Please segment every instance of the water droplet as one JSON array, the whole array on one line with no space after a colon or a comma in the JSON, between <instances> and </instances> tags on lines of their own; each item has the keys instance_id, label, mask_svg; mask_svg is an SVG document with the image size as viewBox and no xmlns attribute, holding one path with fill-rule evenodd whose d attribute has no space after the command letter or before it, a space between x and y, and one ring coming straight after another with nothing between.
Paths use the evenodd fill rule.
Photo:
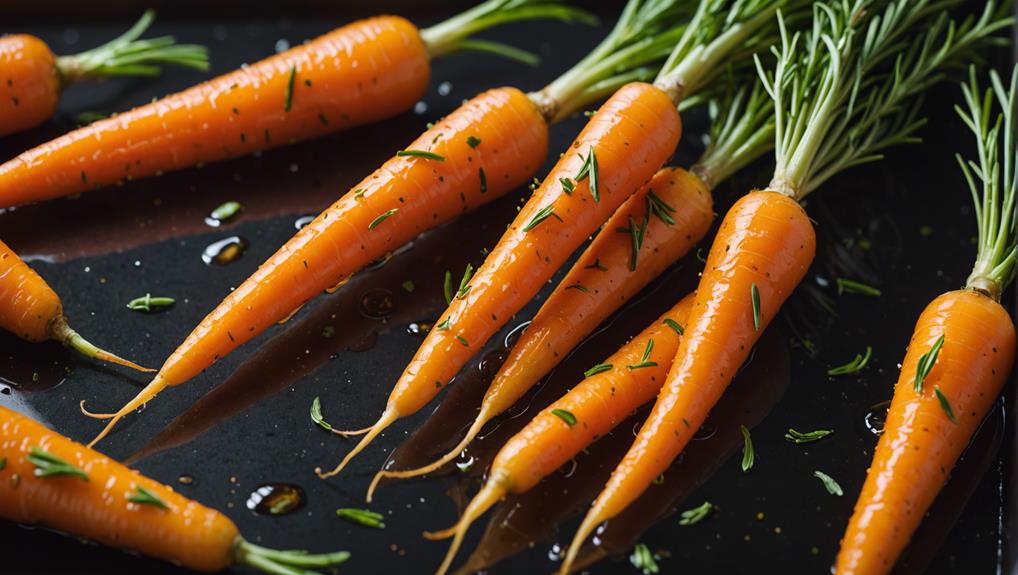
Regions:
<instances>
[{"instance_id":1,"label":"water droplet","mask_svg":"<svg viewBox=\"0 0 1018 575\"><path fill-rule=\"evenodd\" d=\"M231 236L231 237L215 242L207 246L201 255L203 262L209 265L226 265L235 261L242 255L248 245L247 241L238 236Z\"/></svg>"},{"instance_id":2,"label":"water droplet","mask_svg":"<svg viewBox=\"0 0 1018 575\"><path fill-rule=\"evenodd\" d=\"M391 315L395 307L395 304L392 292L383 288L374 288L367 291L361 299L360 308L361 312L367 317L377 319L383 319Z\"/></svg>"},{"instance_id":3,"label":"water droplet","mask_svg":"<svg viewBox=\"0 0 1018 575\"><path fill-rule=\"evenodd\" d=\"M455 464L458 469L462 472L466 472L473 466L475 462L475 458L472 456L461 454L460 459Z\"/></svg>"},{"instance_id":4,"label":"water droplet","mask_svg":"<svg viewBox=\"0 0 1018 575\"><path fill-rule=\"evenodd\" d=\"M555 562L561 561L563 558L563 551L559 543L555 543L549 550L547 555L549 560Z\"/></svg>"},{"instance_id":5,"label":"water droplet","mask_svg":"<svg viewBox=\"0 0 1018 575\"><path fill-rule=\"evenodd\" d=\"M12 391L12 387L5 385L0 385L0 394L7 395L11 395Z\"/></svg>"},{"instance_id":6,"label":"water droplet","mask_svg":"<svg viewBox=\"0 0 1018 575\"><path fill-rule=\"evenodd\" d=\"M414 109L414 113L420 115L426 113L428 109L427 103L423 101L420 101L415 104Z\"/></svg>"},{"instance_id":7,"label":"water droplet","mask_svg":"<svg viewBox=\"0 0 1018 575\"><path fill-rule=\"evenodd\" d=\"M449 81L443 81L438 85L437 90L438 94L442 96L446 96L451 93L452 85Z\"/></svg>"},{"instance_id":8,"label":"water droplet","mask_svg":"<svg viewBox=\"0 0 1018 575\"><path fill-rule=\"evenodd\" d=\"M301 508L305 503L305 495L303 490L296 485L284 483L262 485L255 489L249 496L246 502L247 508L263 515L278 516L291 513Z\"/></svg>"},{"instance_id":9,"label":"water droplet","mask_svg":"<svg viewBox=\"0 0 1018 575\"><path fill-rule=\"evenodd\" d=\"M276 53L281 53L286 51L290 48L290 44L288 40L280 38L276 42L274 48Z\"/></svg>"},{"instance_id":10,"label":"water droplet","mask_svg":"<svg viewBox=\"0 0 1018 575\"><path fill-rule=\"evenodd\" d=\"M301 229L310 223L315 219L315 216L304 216L297 219L294 223L295 229L299 230Z\"/></svg>"},{"instance_id":11,"label":"water droplet","mask_svg":"<svg viewBox=\"0 0 1018 575\"><path fill-rule=\"evenodd\" d=\"M433 326L433 324L429 322L422 322L412 322L407 327L407 333L414 336L424 337L429 333Z\"/></svg>"},{"instance_id":12,"label":"water droplet","mask_svg":"<svg viewBox=\"0 0 1018 575\"><path fill-rule=\"evenodd\" d=\"M883 433L886 419L887 410L890 404L890 400L887 400L871 406L871 407L864 417L864 425L874 435L879 436Z\"/></svg>"},{"instance_id":13,"label":"water droplet","mask_svg":"<svg viewBox=\"0 0 1018 575\"><path fill-rule=\"evenodd\" d=\"M178 477L178 482L183 485L189 485L193 484L194 480L193 476L183 474Z\"/></svg>"}]
</instances>

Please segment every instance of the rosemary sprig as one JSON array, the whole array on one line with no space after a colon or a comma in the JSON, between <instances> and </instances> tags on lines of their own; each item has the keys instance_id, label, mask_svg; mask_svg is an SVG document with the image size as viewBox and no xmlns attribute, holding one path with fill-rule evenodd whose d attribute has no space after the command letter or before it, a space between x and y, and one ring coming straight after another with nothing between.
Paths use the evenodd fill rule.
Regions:
<instances>
[{"instance_id":1,"label":"rosemary sprig","mask_svg":"<svg viewBox=\"0 0 1018 575\"><path fill-rule=\"evenodd\" d=\"M38 447L33 447L26 459L35 466L34 475L41 478L56 476L75 476L86 482L90 481L87 474L79 468L56 456Z\"/></svg>"},{"instance_id":2,"label":"rosemary sprig","mask_svg":"<svg viewBox=\"0 0 1018 575\"><path fill-rule=\"evenodd\" d=\"M153 506L165 510L170 510L169 506L157 495L153 492L140 485L138 485L134 494L133 494L128 497L128 501L133 503Z\"/></svg>"},{"instance_id":3,"label":"rosemary sprig","mask_svg":"<svg viewBox=\"0 0 1018 575\"><path fill-rule=\"evenodd\" d=\"M468 262L465 269L458 288L455 295L455 299L464 299L471 288L469 282L473 276L474 270L473 266Z\"/></svg>"},{"instance_id":4,"label":"rosemary sprig","mask_svg":"<svg viewBox=\"0 0 1018 575\"><path fill-rule=\"evenodd\" d=\"M706 500L702 505L683 511L680 515L679 525L687 526L696 524L707 518L714 509L713 504Z\"/></svg>"},{"instance_id":5,"label":"rosemary sprig","mask_svg":"<svg viewBox=\"0 0 1018 575\"><path fill-rule=\"evenodd\" d=\"M368 230L373 230L380 224L398 211L398 208L393 208L383 213L376 217L373 221L368 224Z\"/></svg>"},{"instance_id":6,"label":"rosemary sprig","mask_svg":"<svg viewBox=\"0 0 1018 575\"><path fill-rule=\"evenodd\" d=\"M396 156L401 157L414 157L443 162L445 161L445 157L439 154L433 152L422 150L400 150L396 152Z\"/></svg>"},{"instance_id":7,"label":"rosemary sprig","mask_svg":"<svg viewBox=\"0 0 1018 575\"><path fill-rule=\"evenodd\" d=\"M680 336L684 335L684 328L679 323L674 320L670 318L663 319L663 323L675 331Z\"/></svg>"},{"instance_id":8,"label":"rosemary sprig","mask_svg":"<svg viewBox=\"0 0 1018 575\"><path fill-rule=\"evenodd\" d=\"M784 436L784 438L790 442L797 444L809 443L817 441L833 433L833 430L818 429L814 431L803 433L791 428L790 427Z\"/></svg>"},{"instance_id":9,"label":"rosemary sprig","mask_svg":"<svg viewBox=\"0 0 1018 575\"><path fill-rule=\"evenodd\" d=\"M149 312L155 309L164 309L172 306L175 302L175 298L165 297L153 297L147 292L145 296L133 299L127 304L126 308L136 311L142 311Z\"/></svg>"},{"instance_id":10,"label":"rosemary sprig","mask_svg":"<svg viewBox=\"0 0 1018 575\"><path fill-rule=\"evenodd\" d=\"M284 94L284 111L289 112L292 108L295 81L296 77L296 65L291 65L291 66Z\"/></svg>"},{"instance_id":11,"label":"rosemary sprig","mask_svg":"<svg viewBox=\"0 0 1018 575\"><path fill-rule=\"evenodd\" d=\"M654 575L659 573L660 569L653 554L645 544L640 543L635 546L630 558L630 561L633 567L641 571L643 575Z\"/></svg>"},{"instance_id":12,"label":"rosemary sprig","mask_svg":"<svg viewBox=\"0 0 1018 575\"><path fill-rule=\"evenodd\" d=\"M382 514L365 509L349 508L341 508L336 510L336 515L348 521L376 529L385 529L384 517Z\"/></svg>"},{"instance_id":13,"label":"rosemary sprig","mask_svg":"<svg viewBox=\"0 0 1018 575\"><path fill-rule=\"evenodd\" d=\"M573 426L578 422L574 414L567 410L559 409L553 409L551 413L566 423L569 428Z\"/></svg>"},{"instance_id":14,"label":"rosemary sprig","mask_svg":"<svg viewBox=\"0 0 1018 575\"><path fill-rule=\"evenodd\" d=\"M649 361L649 357L654 347L654 339L649 339L643 352L640 362L635 364L625 366L630 370L634 370L644 368L657 366L657 362Z\"/></svg>"},{"instance_id":15,"label":"rosemary sprig","mask_svg":"<svg viewBox=\"0 0 1018 575\"><path fill-rule=\"evenodd\" d=\"M819 479L820 479L828 493L839 497L843 495L843 491L840 485L830 476L823 472L816 470L813 475Z\"/></svg>"},{"instance_id":16,"label":"rosemary sprig","mask_svg":"<svg viewBox=\"0 0 1018 575\"><path fill-rule=\"evenodd\" d=\"M841 366L833 367L827 371L827 375L834 376L847 375L857 373L866 367L872 354L872 346L867 346L864 354L857 354L853 360Z\"/></svg>"},{"instance_id":17,"label":"rosemary sprig","mask_svg":"<svg viewBox=\"0 0 1018 575\"><path fill-rule=\"evenodd\" d=\"M755 331L759 331L761 326L761 307L759 290L757 284L753 283L751 286L751 303L753 316L753 320Z\"/></svg>"},{"instance_id":18,"label":"rosemary sprig","mask_svg":"<svg viewBox=\"0 0 1018 575\"><path fill-rule=\"evenodd\" d=\"M591 377L593 375L607 371L613 369L613 364L600 363L587 370L583 374L585 378Z\"/></svg>"},{"instance_id":19,"label":"rosemary sprig","mask_svg":"<svg viewBox=\"0 0 1018 575\"><path fill-rule=\"evenodd\" d=\"M953 409L948 399L938 386L934 385L934 389L935 395L941 407L951 421L956 423L956 417Z\"/></svg>"},{"instance_id":20,"label":"rosemary sprig","mask_svg":"<svg viewBox=\"0 0 1018 575\"><path fill-rule=\"evenodd\" d=\"M755 460L755 452L750 433L748 429L745 425L741 425L740 430L744 439L743 456L741 464L741 468L744 473L749 471L753 467Z\"/></svg>"},{"instance_id":21,"label":"rosemary sprig","mask_svg":"<svg viewBox=\"0 0 1018 575\"><path fill-rule=\"evenodd\" d=\"M874 297L878 297L882 295L881 290L857 281L841 278L836 278L837 292L840 295L844 293L857 294Z\"/></svg>"},{"instance_id":22,"label":"rosemary sprig","mask_svg":"<svg viewBox=\"0 0 1018 575\"><path fill-rule=\"evenodd\" d=\"M654 216L658 217L665 224L671 226L675 224L675 221L671 214L675 212L675 208L668 204L652 191L649 191L646 197L647 208L647 212Z\"/></svg>"},{"instance_id":23,"label":"rosemary sprig","mask_svg":"<svg viewBox=\"0 0 1018 575\"><path fill-rule=\"evenodd\" d=\"M942 333L932 346L930 350L923 354L918 361L914 382L914 391L918 393L922 392L924 381L932 370L936 362L944 342L944 336Z\"/></svg>"},{"instance_id":24,"label":"rosemary sprig","mask_svg":"<svg viewBox=\"0 0 1018 575\"><path fill-rule=\"evenodd\" d=\"M521 231L525 233L530 231L535 228L548 218L553 216L562 221L562 220L558 215L554 213L554 204L549 204L537 212L527 225Z\"/></svg>"}]
</instances>

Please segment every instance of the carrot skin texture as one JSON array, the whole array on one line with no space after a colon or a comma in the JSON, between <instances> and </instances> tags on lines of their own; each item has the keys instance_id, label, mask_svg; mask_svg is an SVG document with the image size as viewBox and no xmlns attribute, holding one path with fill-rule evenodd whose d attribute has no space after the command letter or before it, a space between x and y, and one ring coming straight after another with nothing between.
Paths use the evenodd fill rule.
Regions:
<instances>
[{"instance_id":1,"label":"carrot skin texture","mask_svg":"<svg viewBox=\"0 0 1018 575\"><path fill-rule=\"evenodd\" d=\"M429 58L416 26L396 16L382 16L351 23L287 51L122 114L90 124L26 152L0 166L0 206L5 207L59 197L154 174L232 158L391 117L409 108L424 95L430 74ZM292 69L295 75L290 110L286 110L286 93Z\"/></svg>"},{"instance_id":2,"label":"carrot skin texture","mask_svg":"<svg viewBox=\"0 0 1018 575\"><path fill-rule=\"evenodd\" d=\"M866 575L890 572L979 425L1002 390L1013 365L1015 352L1015 329L1007 310L990 298L976 291L967 289L945 293L931 302L919 317L904 360L887 415L884 431L878 442L874 457L838 554L835 571L839 575ZM919 394L913 388L919 360L942 335L946 339ZM956 423L950 420L934 394L935 385L947 397L956 417Z\"/></svg>"},{"instance_id":3,"label":"carrot skin texture","mask_svg":"<svg viewBox=\"0 0 1018 575\"><path fill-rule=\"evenodd\" d=\"M499 88L480 94L420 136L406 149L431 151L445 157L444 161L408 156L394 156L316 218L289 241L216 307L196 328L164 364L160 373L168 385L182 384L237 347L289 315L298 306L387 253L407 243L422 232L504 194L525 182L547 157L548 126L526 95L514 88ZM369 226L379 215L393 209L398 210L371 230ZM477 171L483 167L487 176L487 191L481 192ZM474 149L466 141L471 134L483 141Z\"/></svg>"},{"instance_id":4,"label":"carrot skin texture","mask_svg":"<svg viewBox=\"0 0 1018 575\"><path fill-rule=\"evenodd\" d=\"M203 506L105 456L56 433L33 420L0 406L0 457L7 457L7 466L0 471L0 516L22 524L42 525L92 540L116 548L137 551L149 556L169 560L199 571L214 572L224 569L233 562L233 544L240 534L232 521L217 511ZM36 446L83 470L88 476L87 482L73 476L34 477L35 466L25 458ZM139 485L153 493L169 506L169 510L127 501Z\"/></svg>"},{"instance_id":5,"label":"carrot skin texture","mask_svg":"<svg viewBox=\"0 0 1018 575\"><path fill-rule=\"evenodd\" d=\"M699 428L749 354L760 335L804 276L815 253L815 233L808 217L800 205L789 197L770 191L753 191L737 201L722 221L707 260L683 339L665 385L652 411L631 448L588 513L579 530L588 533L601 522L618 514L644 491L675 459ZM757 286L760 296L760 329L755 328L751 300L752 284Z\"/></svg>"},{"instance_id":6,"label":"carrot skin texture","mask_svg":"<svg viewBox=\"0 0 1018 575\"><path fill-rule=\"evenodd\" d=\"M51 327L54 319L62 317L63 313L61 301L49 285L10 248L0 240L0 327L30 342L41 342L52 338Z\"/></svg>"},{"instance_id":7,"label":"carrot skin texture","mask_svg":"<svg viewBox=\"0 0 1018 575\"><path fill-rule=\"evenodd\" d=\"M56 57L43 41L33 36L21 34L0 37L0 137L31 128L44 122L53 115L57 107L61 90L61 82L56 64Z\"/></svg>"},{"instance_id":8,"label":"carrot skin texture","mask_svg":"<svg viewBox=\"0 0 1018 575\"><path fill-rule=\"evenodd\" d=\"M412 414L428 403L490 337L530 300L579 245L602 224L627 197L653 176L674 150L681 132L681 122L670 97L650 84L632 83L621 88L601 107L542 183L470 281L471 288L463 298L455 298L439 322L451 319L451 329L431 331L393 389L386 410L401 416ZM577 182L571 196L562 192L559 178L575 178L584 162L577 154L587 155L591 147L595 148L599 167L600 202L594 202L589 189L590 178ZM547 205L554 205L557 217L550 217L528 231L523 231Z\"/></svg>"},{"instance_id":9,"label":"carrot skin texture","mask_svg":"<svg viewBox=\"0 0 1018 575\"><path fill-rule=\"evenodd\" d=\"M696 176L680 168L664 168L616 211L542 306L516 344L486 394L482 411L488 410L493 417L510 407L612 313L692 248L707 232L713 219L711 192ZM619 233L616 228L628 226L630 216L634 222L642 222L647 209L646 198L651 191L677 210L672 214L675 224L670 226L651 214L635 271L630 271L631 239L629 233ZM601 290L612 293L607 296Z\"/></svg>"}]
</instances>

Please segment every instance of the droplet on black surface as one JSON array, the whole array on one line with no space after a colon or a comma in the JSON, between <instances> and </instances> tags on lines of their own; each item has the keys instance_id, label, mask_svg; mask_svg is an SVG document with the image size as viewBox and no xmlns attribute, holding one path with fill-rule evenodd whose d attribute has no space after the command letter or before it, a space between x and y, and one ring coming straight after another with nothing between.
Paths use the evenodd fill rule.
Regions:
<instances>
[{"instance_id":1,"label":"droplet on black surface","mask_svg":"<svg viewBox=\"0 0 1018 575\"><path fill-rule=\"evenodd\" d=\"M433 324L429 322L420 321L410 323L407 327L407 333L410 335L422 337L426 336L431 331Z\"/></svg>"},{"instance_id":2,"label":"droplet on black surface","mask_svg":"<svg viewBox=\"0 0 1018 575\"><path fill-rule=\"evenodd\" d=\"M305 504L306 498L303 490L296 485L284 483L263 484L252 492L246 502L247 508L262 515L277 516L288 514L300 509Z\"/></svg>"},{"instance_id":3,"label":"droplet on black surface","mask_svg":"<svg viewBox=\"0 0 1018 575\"><path fill-rule=\"evenodd\" d=\"M298 230L300 230L307 225L312 222L315 218L315 216L304 216L297 219L294 223L294 227Z\"/></svg>"},{"instance_id":4,"label":"droplet on black surface","mask_svg":"<svg viewBox=\"0 0 1018 575\"><path fill-rule=\"evenodd\" d=\"M383 319L391 315L395 307L395 303L392 292L383 288L374 288L367 291L362 297L360 307L361 312L367 317L377 319Z\"/></svg>"},{"instance_id":5,"label":"droplet on black surface","mask_svg":"<svg viewBox=\"0 0 1018 575\"><path fill-rule=\"evenodd\" d=\"M178 477L178 482L183 485L190 485L194 483L194 477L186 474L183 474Z\"/></svg>"},{"instance_id":6,"label":"droplet on black surface","mask_svg":"<svg viewBox=\"0 0 1018 575\"><path fill-rule=\"evenodd\" d=\"M889 400L873 405L864 417L864 425L874 435L879 436L883 433L886 419L887 411L891 400Z\"/></svg>"},{"instance_id":7,"label":"droplet on black surface","mask_svg":"<svg viewBox=\"0 0 1018 575\"><path fill-rule=\"evenodd\" d=\"M207 246L202 254L202 261L208 265L216 265L220 266L229 264L239 259L246 249L248 242L239 236L232 236L221 240L217 241Z\"/></svg>"}]
</instances>

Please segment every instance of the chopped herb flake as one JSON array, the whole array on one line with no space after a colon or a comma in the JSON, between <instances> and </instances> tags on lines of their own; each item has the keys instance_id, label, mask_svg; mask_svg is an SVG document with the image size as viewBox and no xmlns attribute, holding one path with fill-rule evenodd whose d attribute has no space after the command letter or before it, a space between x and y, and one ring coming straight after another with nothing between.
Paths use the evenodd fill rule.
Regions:
<instances>
[{"instance_id":1,"label":"chopped herb flake","mask_svg":"<svg viewBox=\"0 0 1018 575\"><path fill-rule=\"evenodd\" d=\"M561 221L561 218L554 214L554 204L550 204L537 212L527 225L521 231L525 233L528 232L535 228L548 218L554 215Z\"/></svg>"},{"instance_id":2,"label":"chopped herb flake","mask_svg":"<svg viewBox=\"0 0 1018 575\"><path fill-rule=\"evenodd\" d=\"M940 390L939 386L935 385L934 390L937 399L941 407L951 421L956 423L956 418L952 406L944 393Z\"/></svg>"},{"instance_id":3,"label":"chopped herb flake","mask_svg":"<svg viewBox=\"0 0 1018 575\"><path fill-rule=\"evenodd\" d=\"M296 73L296 66L291 66L285 92L284 109L285 112L289 112L292 107L294 89L294 85Z\"/></svg>"},{"instance_id":4,"label":"chopped herb flake","mask_svg":"<svg viewBox=\"0 0 1018 575\"><path fill-rule=\"evenodd\" d=\"M760 330L761 321L760 302L760 294L756 283L753 283L751 287L751 300L752 306L754 327L756 331Z\"/></svg>"},{"instance_id":5,"label":"chopped herb flake","mask_svg":"<svg viewBox=\"0 0 1018 575\"><path fill-rule=\"evenodd\" d=\"M821 480L828 493L839 497L843 495L843 491L840 485L830 476L818 470L812 474L816 477Z\"/></svg>"},{"instance_id":6,"label":"chopped herb flake","mask_svg":"<svg viewBox=\"0 0 1018 575\"><path fill-rule=\"evenodd\" d=\"M79 468L72 465L66 461L38 447L33 447L26 459L36 467L34 475L41 478L66 475L78 477L84 481L89 482L87 474Z\"/></svg>"},{"instance_id":7,"label":"chopped herb flake","mask_svg":"<svg viewBox=\"0 0 1018 575\"><path fill-rule=\"evenodd\" d=\"M454 337L465 347L469 347L469 343L467 339L461 335L458 334Z\"/></svg>"},{"instance_id":8,"label":"chopped herb flake","mask_svg":"<svg viewBox=\"0 0 1018 575\"><path fill-rule=\"evenodd\" d=\"M409 293L413 293L415 289L415 285L413 281L411 280L407 280L402 283L402 288Z\"/></svg>"},{"instance_id":9,"label":"chopped herb flake","mask_svg":"<svg viewBox=\"0 0 1018 575\"><path fill-rule=\"evenodd\" d=\"M750 433L745 425L741 425L740 428L744 440L743 455L741 466L743 472L748 472L753 467L755 460L755 453Z\"/></svg>"},{"instance_id":10,"label":"chopped herb flake","mask_svg":"<svg viewBox=\"0 0 1018 575\"><path fill-rule=\"evenodd\" d=\"M684 335L684 328L679 323L672 319L666 318L663 323L677 332L677 334L681 336Z\"/></svg>"},{"instance_id":11,"label":"chopped herb flake","mask_svg":"<svg viewBox=\"0 0 1018 575\"><path fill-rule=\"evenodd\" d=\"M567 285L565 289L575 289L580 291L584 293L589 293L589 289L585 286L580 283L576 283L568 286Z\"/></svg>"},{"instance_id":12,"label":"chopped herb flake","mask_svg":"<svg viewBox=\"0 0 1018 575\"><path fill-rule=\"evenodd\" d=\"M436 324L436 329L440 331L445 331L451 329L451 317L447 317L446 319L437 325Z\"/></svg>"},{"instance_id":13,"label":"chopped herb flake","mask_svg":"<svg viewBox=\"0 0 1018 575\"><path fill-rule=\"evenodd\" d=\"M452 277L451 272L447 270L444 275L443 288L443 292L445 300L447 305L451 304L453 296L452 285Z\"/></svg>"},{"instance_id":14,"label":"chopped herb flake","mask_svg":"<svg viewBox=\"0 0 1018 575\"><path fill-rule=\"evenodd\" d=\"M693 525L708 517L714 508L713 504L706 500L702 505L682 512L680 516L679 525Z\"/></svg>"},{"instance_id":15,"label":"chopped herb flake","mask_svg":"<svg viewBox=\"0 0 1018 575\"><path fill-rule=\"evenodd\" d=\"M466 267L457 291L455 295L455 299L464 299L471 287L468 283L472 277L474 272L473 267L469 262Z\"/></svg>"},{"instance_id":16,"label":"chopped herb flake","mask_svg":"<svg viewBox=\"0 0 1018 575\"><path fill-rule=\"evenodd\" d=\"M336 515L350 522L377 529L384 529L385 525L383 521L384 517L382 514L368 510L352 508L341 508L336 510Z\"/></svg>"},{"instance_id":17,"label":"chopped herb flake","mask_svg":"<svg viewBox=\"0 0 1018 575\"><path fill-rule=\"evenodd\" d=\"M138 485L134 494L128 497L128 501L133 503L154 506L165 510L169 510L169 506L160 498L156 494L142 486Z\"/></svg>"},{"instance_id":18,"label":"chopped herb flake","mask_svg":"<svg viewBox=\"0 0 1018 575\"><path fill-rule=\"evenodd\" d=\"M554 409L550 412L559 418L563 421L570 427L574 426L577 422L576 417L570 412L566 410L560 409Z\"/></svg>"},{"instance_id":19,"label":"chopped herb flake","mask_svg":"<svg viewBox=\"0 0 1018 575\"><path fill-rule=\"evenodd\" d=\"M814 431L803 433L791 428L789 428L787 433L784 436L787 441L797 444L809 443L817 441L833 433L833 430L829 430L819 429Z\"/></svg>"},{"instance_id":20,"label":"chopped herb flake","mask_svg":"<svg viewBox=\"0 0 1018 575\"><path fill-rule=\"evenodd\" d=\"M924 381L932 370L936 362L944 342L944 335L941 334L930 349L920 357L918 363L914 381L914 390L918 393L922 391Z\"/></svg>"},{"instance_id":21,"label":"chopped herb flake","mask_svg":"<svg viewBox=\"0 0 1018 575\"><path fill-rule=\"evenodd\" d=\"M333 431L333 426L324 420L322 415L320 398L317 395L312 402L310 410L310 416L312 421L319 426L328 431Z\"/></svg>"},{"instance_id":22,"label":"chopped herb flake","mask_svg":"<svg viewBox=\"0 0 1018 575\"><path fill-rule=\"evenodd\" d=\"M649 367L653 367L657 365L657 362L649 361L649 357L653 349L654 345L653 339L649 339L642 355L641 361L639 363L632 365L627 365L627 369L634 370Z\"/></svg>"},{"instance_id":23,"label":"chopped herb flake","mask_svg":"<svg viewBox=\"0 0 1018 575\"><path fill-rule=\"evenodd\" d=\"M630 558L631 564L637 569L642 571L643 575L654 575L660 572L660 570L653 555L649 549L645 544L640 543L635 546Z\"/></svg>"},{"instance_id":24,"label":"chopped herb flake","mask_svg":"<svg viewBox=\"0 0 1018 575\"><path fill-rule=\"evenodd\" d=\"M563 188L563 192L567 195L571 195L574 190L574 185L573 181L567 178L560 178L559 181Z\"/></svg>"},{"instance_id":25,"label":"chopped herb flake","mask_svg":"<svg viewBox=\"0 0 1018 575\"><path fill-rule=\"evenodd\" d=\"M415 157L444 162L446 157L432 152L420 150L400 150L395 154L400 157Z\"/></svg>"},{"instance_id":26,"label":"chopped herb flake","mask_svg":"<svg viewBox=\"0 0 1018 575\"><path fill-rule=\"evenodd\" d=\"M471 148L476 148L481 144L481 139L472 135L467 137L466 142Z\"/></svg>"},{"instance_id":27,"label":"chopped herb flake","mask_svg":"<svg viewBox=\"0 0 1018 575\"><path fill-rule=\"evenodd\" d=\"M856 281L840 278L836 278L837 292L840 295L844 293L858 294L875 297L881 296L881 291L878 289Z\"/></svg>"},{"instance_id":28,"label":"chopped herb flake","mask_svg":"<svg viewBox=\"0 0 1018 575\"><path fill-rule=\"evenodd\" d=\"M584 372L584 377L590 377L593 375L613 369L613 365L611 364L599 363L591 368Z\"/></svg>"},{"instance_id":29,"label":"chopped herb flake","mask_svg":"<svg viewBox=\"0 0 1018 575\"><path fill-rule=\"evenodd\" d=\"M164 309L172 306L175 302L175 298L165 297L153 297L149 294L132 300L127 304L127 308L136 311L142 311L149 312L153 310Z\"/></svg>"},{"instance_id":30,"label":"chopped herb flake","mask_svg":"<svg viewBox=\"0 0 1018 575\"><path fill-rule=\"evenodd\" d=\"M372 230L388 218L397 212L399 208L393 208L381 214L377 217L368 225L368 229Z\"/></svg>"},{"instance_id":31,"label":"chopped herb flake","mask_svg":"<svg viewBox=\"0 0 1018 575\"><path fill-rule=\"evenodd\" d=\"M828 370L827 373L830 376L835 376L853 374L858 372L865 368L872 354L872 350L871 346L867 346L864 354L857 354L853 360L843 365L834 367Z\"/></svg>"}]
</instances>

